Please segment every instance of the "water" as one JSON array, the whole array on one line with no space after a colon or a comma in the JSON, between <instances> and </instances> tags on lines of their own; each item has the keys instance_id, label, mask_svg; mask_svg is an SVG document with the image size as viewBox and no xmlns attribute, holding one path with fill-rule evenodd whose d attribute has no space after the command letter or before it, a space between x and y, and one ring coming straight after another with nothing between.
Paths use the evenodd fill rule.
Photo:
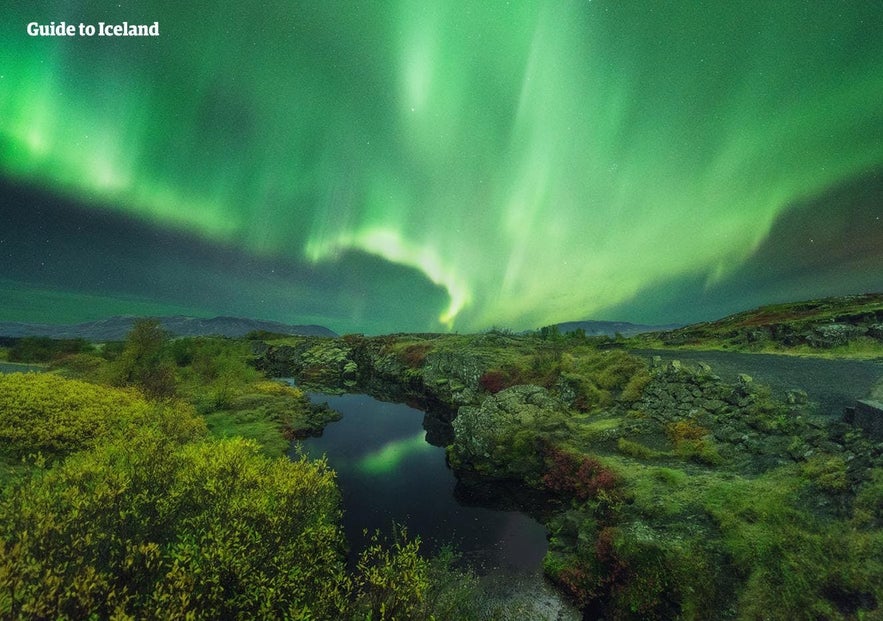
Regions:
<instances>
[{"instance_id":1,"label":"water","mask_svg":"<svg viewBox=\"0 0 883 621\"><path fill-rule=\"evenodd\" d=\"M6 373L27 372L42 372L46 371L46 365L36 365L21 363L0 362L0 374Z\"/></svg>"},{"instance_id":2,"label":"water","mask_svg":"<svg viewBox=\"0 0 883 621\"><path fill-rule=\"evenodd\" d=\"M536 521L517 511L500 511L460 505L454 497L455 477L446 464L444 449L427 443L422 425L423 412L403 404L384 403L362 394L330 395L315 393L309 396L315 402L326 402L344 415L340 421L329 424L321 437L306 439L302 444L307 454L316 457L326 454L331 467L337 471L345 510L343 524L347 538L355 552L361 551L376 529L389 536L393 522L406 526L410 536L420 535L425 553L436 551L444 544L452 544L478 572L510 571L516 573L535 573L547 548L544 528Z\"/></svg>"}]
</instances>

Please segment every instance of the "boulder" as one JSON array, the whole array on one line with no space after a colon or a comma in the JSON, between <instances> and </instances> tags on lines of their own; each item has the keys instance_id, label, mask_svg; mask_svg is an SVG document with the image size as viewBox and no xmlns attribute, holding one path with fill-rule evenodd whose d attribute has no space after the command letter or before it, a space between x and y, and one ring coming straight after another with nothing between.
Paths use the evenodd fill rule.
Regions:
<instances>
[{"instance_id":1,"label":"boulder","mask_svg":"<svg viewBox=\"0 0 883 621\"><path fill-rule=\"evenodd\" d=\"M547 389L533 385L519 385L508 388L486 398L480 407L462 406L453 422L454 441L449 450L449 457L455 469L470 469L492 478L522 478L538 471L542 464L540 445L542 437L566 427L567 409L560 400L552 396Z\"/></svg>"},{"instance_id":2,"label":"boulder","mask_svg":"<svg viewBox=\"0 0 883 621\"><path fill-rule=\"evenodd\" d=\"M820 348L829 348L846 344L852 339L867 333L868 329L862 326L833 323L814 327L811 334L808 335L806 339L810 346Z\"/></svg>"},{"instance_id":3,"label":"boulder","mask_svg":"<svg viewBox=\"0 0 883 621\"><path fill-rule=\"evenodd\" d=\"M488 367L488 362L484 360L482 356L467 350L454 352L450 351L432 352L427 356L423 372L423 380L427 388L439 399L452 404L461 405L477 402L479 391L479 379Z\"/></svg>"}]
</instances>

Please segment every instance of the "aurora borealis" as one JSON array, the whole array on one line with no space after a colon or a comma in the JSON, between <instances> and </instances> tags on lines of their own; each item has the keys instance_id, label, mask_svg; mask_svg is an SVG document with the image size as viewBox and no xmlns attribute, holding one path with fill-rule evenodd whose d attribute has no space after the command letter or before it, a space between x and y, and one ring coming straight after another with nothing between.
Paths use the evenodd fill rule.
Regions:
<instances>
[{"instance_id":1,"label":"aurora borealis","mask_svg":"<svg viewBox=\"0 0 883 621\"><path fill-rule=\"evenodd\" d=\"M58 2L17 3L0 15L0 258L0 320L77 321L121 313L240 315L368 333L405 330L479 330L495 325L519 329L584 318L662 323L696 321L768 302L883 289L883 5L876 2L592 0L549 2L439 0L211 2ZM28 22L159 23L159 38L29 37Z\"/></svg>"}]
</instances>

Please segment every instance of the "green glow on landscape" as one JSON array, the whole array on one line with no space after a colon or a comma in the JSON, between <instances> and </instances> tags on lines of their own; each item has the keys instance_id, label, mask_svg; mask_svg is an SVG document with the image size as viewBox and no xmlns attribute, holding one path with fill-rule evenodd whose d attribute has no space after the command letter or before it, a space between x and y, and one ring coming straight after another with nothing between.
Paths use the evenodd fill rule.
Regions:
<instances>
[{"instance_id":1,"label":"green glow on landscape","mask_svg":"<svg viewBox=\"0 0 883 621\"><path fill-rule=\"evenodd\" d=\"M185 3L146 2L112 9L81 3L7 9L0 54L0 168L5 176L34 183L258 256L326 264L355 249L416 270L448 293L448 305L430 308L420 299L405 301L430 329L476 330L496 325L520 328L598 315L662 281L700 274L712 285L743 264L788 206L883 166L883 5L872 2L728 2L702 8L689 1L489 2L406 0L383 3L279 1L253 7L245 2L223 2L203 12ZM32 20L161 22L161 38L139 40L32 39L23 30ZM375 317L363 319L366 330L395 328Z\"/></svg>"},{"instance_id":2,"label":"green glow on landscape","mask_svg":"<svg viewBox=\"0 0 883 621\"><path fill-rule=\"evenodd\" d=\"M379 449L361 458L356 465L357 469L364 473L372 476L385 475L397 469L405 459L411 456L431 450L434 448L425 441L425 432L421 432L409 438L389 442Z\"/></svg>"}]
</instances>

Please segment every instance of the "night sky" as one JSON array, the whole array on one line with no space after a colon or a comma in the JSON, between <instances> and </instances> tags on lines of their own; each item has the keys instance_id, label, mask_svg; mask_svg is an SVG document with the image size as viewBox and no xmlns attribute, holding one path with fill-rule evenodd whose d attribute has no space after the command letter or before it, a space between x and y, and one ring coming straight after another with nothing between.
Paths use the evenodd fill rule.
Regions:
<instances>
[{"instance_id":1,"label":"night sky","mask_svg":"<svg viewBox=\"0 0 883 621\"><path fill-rule=\"evenodd\" d=\"M626 0L537 1L451 0L160 2L35 1L5 6L0 17L0 320L70 322L121 314L239 315L295 323L319 323L339 332L520 329L585 318L661 323L705 320L765 303L883 289L883 2L830 0L684 1ZM27 23L159 23L159 38L29 37Z\"/></svg>"}]
</instances>

